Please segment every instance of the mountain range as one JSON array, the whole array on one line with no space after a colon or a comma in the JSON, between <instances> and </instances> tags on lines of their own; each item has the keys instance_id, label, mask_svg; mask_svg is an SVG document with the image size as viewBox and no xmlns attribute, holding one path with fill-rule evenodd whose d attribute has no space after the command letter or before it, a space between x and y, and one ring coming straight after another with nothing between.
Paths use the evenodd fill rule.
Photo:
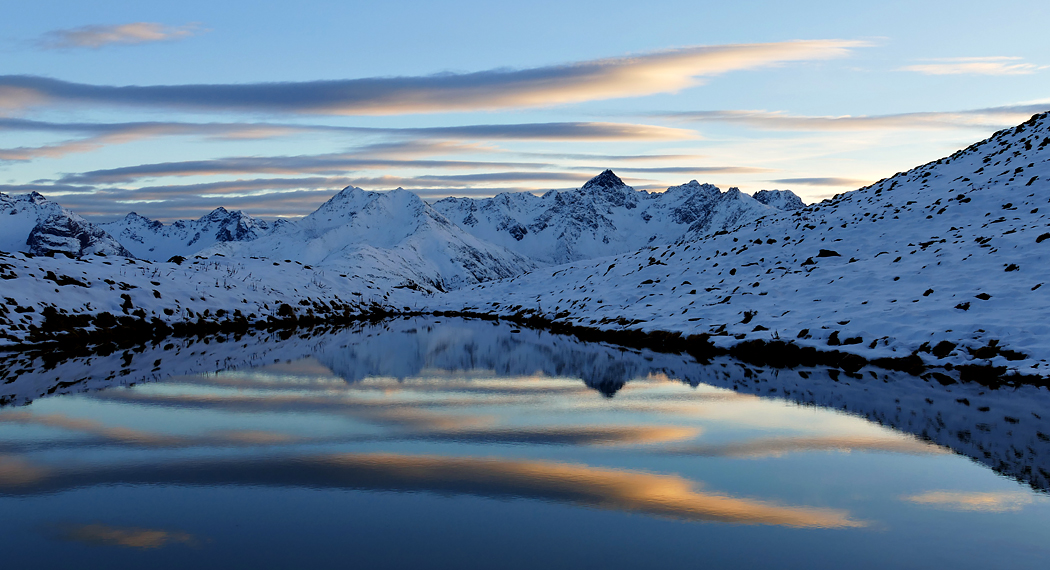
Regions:
<instances>
[{"instance_id":1,"label":"mountain range","mask_svg":"<svg viewBox=\"0 0 1050 570\"><path fill-rule=\"evenodd\" d=\"M180 229L129 216L110 233L35 194L2 198L0 213L14 222L3 227L0 266L5 301L0 304L0 344L14 344L39 337L45 310L88 316L108 312L167 322L216 322L236 317L251 322L282 316L360 311L380 307L387 311L467 311L501 317L531 317L593 329L655 331L705 336L724 349L780 339L799 346L879 358L916 358L944 374L979 365L996 372L1050 377L1050 326L1045 325L1050 289L1050 121L1046 112L946 157L807 207L790 192L768 191L751 196L693 182L657 193L632 190L608 170L576 190L543 194L503 194L487 199L447 199L430 204L403 190L378 193L347 187L302 221L263 225L234 212L218 211ZM53 243L78 259L28 257L16 250L44 253ZM135 250L156 260L170 253L187 258L186 263L133 259Z\"/></svg>"},{"instance_id":2,"label":"mountain range","mask_svg":"<svg viewBox=\"0 0 1050 570\"><path fill-rule=\"evenodd\" d=\"M404 287L432 293L523 274L536 267L630 252L652 244L664 244L705 232L731 229L777 210L802 207L801 199L789 191L760 191L755 199L734 188L722 193L716 186L692 182L657 193L633 190L608 169L577 190L546 192L542 197L527 193L504 193L488 199L445 199L431 205L408 191L372 192L348 186L302 220L268 222L221 207L196 220L179 220L167 225L132 212L116 221L94 225L36 193L10 197L0 194L0 211L22 212L19 223L8 226L0 244L0 251L61 252L77 256L98 253L155 261L195 255L287 259L369 278L390 287Z\"/></svg>"}]
</instances>

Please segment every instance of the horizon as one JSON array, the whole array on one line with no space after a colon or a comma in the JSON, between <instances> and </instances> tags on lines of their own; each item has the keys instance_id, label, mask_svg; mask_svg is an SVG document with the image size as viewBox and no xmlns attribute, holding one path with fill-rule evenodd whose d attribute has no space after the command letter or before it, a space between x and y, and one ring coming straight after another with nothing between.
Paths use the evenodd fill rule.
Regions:
<instances>
[{"instance_id":1,"label":"horizon","mask_svg":"<svg viewBox=\"0 0 1050 570\"><path fill-rule=\"evenodd\" d=\"M1050 108L1050 48L1033 37L1012 33L1013 14L1050 15L1050 8L1033 2L1014 2L995 16L970 9L976 3L845 7L819 1L782 5L697 6L678 1L639 7L626 3L544 5L528 10L463 2L441 8L408 1L407 6L263 8L246 25L237 6L213 6L195 1L164 7L109 4L91 9L61 1L41 3L0 25L0 49L9 55L0 71L0 193L38 193L92 220L113 220L131 211L163 221L200 217L220 206L264 219L302 217L347 185L378 192L403 187L430 203L448 196L482 198L502 193L577 189L596 173L609 167L634 189L659 192L693 179L750 195L760 190L790 190L810 204L943 157ZM994 46L977 46L958 29L978 29L997 40ZM603 34L578 33L581 21Z\"/></svg>"}]
</instances>

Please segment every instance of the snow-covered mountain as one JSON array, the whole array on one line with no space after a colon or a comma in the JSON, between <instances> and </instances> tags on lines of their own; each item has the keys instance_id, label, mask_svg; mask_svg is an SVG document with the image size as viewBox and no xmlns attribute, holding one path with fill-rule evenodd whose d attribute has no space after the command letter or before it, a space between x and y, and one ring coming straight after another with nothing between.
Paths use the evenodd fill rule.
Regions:
<instances>
[{"instance_id":1,"label":"snow-covered mountain","mask_svg":"<svg viewBox=\"0 0 1050 570\"><path fill-rule=\"evenodd\" d=\"M1045 325L1050 288L1050 117L1042 114L953 155L815 205L799 208L790 195L767 191L756 198L693 183L655 194L632 191L607 171L580 190L538 196L505 194L489 200L448 200L440 207L456 214L450 218L403 189L380 194L347 187L304 220L284 225L254 240L217 243L203 253L226 255L179 265L128 261L117 264L103 258L80 261L0 255L7 308L0 305L0 336L11 342L26 340L48 306L85 314L142 309L146 318L173 321L196 317L219 306L239 306L246 318L266 318L286 302L298 312L334 302L341 306L476 311L500 315L537 314L556 321L607 329L627 328L710 335L718 346L731 347L749 340L787 339L799 345L857 353L869 359L917 354L931 366L988 365L1003 370L1050 376L1050 326ZM643 212L664 228L652 245L596 260L609 247L627 247L630 227L648 243ZM536 269L558 258L576 258L570 265ZM520 238L496 221L518 224ZM433 297L418 293L449 292Z\"/></svg>"},{"instance_id":2,"label":"snow-covered mountain","mask_svg":"<svg viewBox=\"0 0 1050 570\"><path fill-rule=\"evenodd\" d=\"M805 207L805 205L799 197L789 190L760 190L753 195L753 198L761 203L768 205L781 210L797 210Z\"/></svg>"},{"instance_id":3,"label":"snow-covered mountain","mask_svg":"<svg viewBox=\"0 0 1050 570\"><path fill-rule=\"evenodd\" d=\"M253 241L221 243L207 250L203 254L220 253L227 256L248 257L287 258L364 278L379 287L404 287L432 292L522 274L536 265L529 259L470 235L411 192L400 189L388 192L369 192L358 188L346 187L314 212L296 223L290 223Z\"/></svg>"},{"instance_id":4,"label":"snow-covered mountain","mask_svg":"<svg viewBox=\"0 0 1050 570\"><path fill-rule=\"evenodd\" d=\"M454 292L435 303L436 308L512 314L525 310L556 320L604 328L634 328L712 334L715 342L727 347L745 340L783 338L804 345L857 352L871 358L908 355L915 351L930 364L980 363L1045 376L1050 362L1050 328L1046 323L1050 304L1050 118L1046 113L947 157L809 207L758 219L728 234L712 232L690 241L650 248L612 258L538 271L517 278Z\"/></svg>"},{"instance_id":5,"label":"snow-covered mountain","mask_svg":"<svg viewBox=\"0 0 1050 570\"><path fill-rule=\"evenodd\" d=\"M693 181L660 193L637 191L626 185L610 170L606 170L579 189L561 192L553 190L539 197L529 193L504 193L487 199L447 198L434 203L434 208L478 238L501 246L544 264L554 264L601 257L633 251L647 246L671 243L689 234L729 230L782 208L801 206L801 200L789 191L763 191L763 203L733 188L724 193L714 186Z\"/></svg>"},{"instance_id":6,"label":"snow-covered mountain","mask_svg":"<svg viewBox=\"0 0 1050 570\"><path fill-rule=\"evenodd\" d=\"M78 215L50 201L37 192L22 195L0 195L0 251L13 252L18 251L40 255L57 252L67 253L76 256L95 254L114 255L130 257L131 253L102 228L85 220Z\"/></svg>"},{"instance_id":7,"label":"snow-covered mountain","mask_svg":"<svg viewBox=\"0 0 1050 570\"><path fill-rule=\"evenodd\" d=\"M113 222L97 224L113 236L137 258L163 262L175 255L187 257L216 244L234 241L251 241L288 222L281 220L271 223L253 218L237 210L232 212L220 207L196 220L180 220L167 225L132 212L123 218Z\"/></svg>"}]
</instances>

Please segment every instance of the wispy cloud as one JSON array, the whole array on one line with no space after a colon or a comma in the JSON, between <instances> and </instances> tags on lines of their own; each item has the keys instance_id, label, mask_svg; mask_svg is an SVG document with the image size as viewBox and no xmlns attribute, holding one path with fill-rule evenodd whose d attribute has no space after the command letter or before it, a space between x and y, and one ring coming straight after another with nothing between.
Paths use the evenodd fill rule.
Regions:
<instances>
[{"instance_id":1,"label":"wispy cloud","mask_svg":"<svg viewBox=\"0 0 1050 570\"><path fill-rule=\"evenodd\" d=\"M834 451L850 452L855 451L875 451L908 454L940 454L949 453L944 449L918 439L902 436L872 436L847 435L839 436L785 437L764 438L721 444L702 444L674 447L668 450L671 453L712 457L756 458L765 457L779 457L792 453Z\"/></svg>"},{"instance_id":2,"label":"wispy cloud","mask_svg":"<svg viewBox=\"0 0 1050 570\"><path fill-rule=\"evenodd\" d=\"M366 151L374 157L376 150L384 148L388 151L399 148L406 152L413 148L417 155L424 149L446 153L453 150L479 152L484 151L479 147L454 147L448 143L421 142L415 139L426 141L485 141L489 140L514 141L659 141L697 138L695 132L686 129L640 124L597 122L571 122L467 125L440 127L406 128L389 128L261 123L193 123L171 122L85 123L57 123L11 118L0 118L0 131L20 132L69 133L88 135L83 138L36 147L21 147L0 149L0 161L26 161L41 158L55 158L75 153L87 152L111 145L167 136L191 136L232 141L270 139L306 134L343 134L355 136L393 138L398 142L378 143L354 151Z\"/></svg>"},{"instance_id":3,"label":"wispy cloud","mask_svg":"<svg viewBox=\"0 0 1050 570\"><path fill-rule=\"evenodd\" d=\"M93 25L50 31L38 40L37 44L44 49L74 49L81 48L96 49L110 45L127 45L176 40L195 35L201 31L199 24L189 24L175 27L151 22L136 22L116 25Z\"/></svg>"},{"instance_id":4,"label":"wispy cloud","mask_svg":"<svg viewBox=\"0 0 1050 570\"><path fill-rule=\"evenodd\" d=\"M800 131L861 131L962 128L998 128L1015 124L1033 115L1050 109L1050 101L1042 102L958 111L936 112L918 112L878 115L812 116L791 114L778 111L750 110L735 110L662 113L657 116L682 120L736 124L758 129Z\"/></svg>"},{"instance_id":5,"label":"wispy cloud","mask_svg":"<svg viewBox=\"0 0 1050 570\"><path fill-rule=\"evenodd\" d=\"M109 169L103 169L63 176L57 182L67 184L101 184L122 183L148 178L223 175L257 174L261 173L291 175L310 173L317 174L345 174L351 172L367 170L400 168L405 169L497 169L540 168L548 165L540 163L437 160L402 160L371 158L360 158L356 153L336 153L334 154L261 157L235 157L205 160L146 164Z\"/></svg>"},{"instance_id":6,"label":"wispy cloud","mask_svg":"<svg viewBox=\"0 0 1050 570\"><path fill-rule=\"evenodd\" d=\"M34 480L13 485L0 479L0 494L23 496L57 492L75 487L114 485L177 485L299 487L315 489L350 489L413 493L424 492L502 498L522 498L694 522L702 521L801 528L862 528L868 524L839 509L789 505L698 489L698 483L679 476L541 461L389 454L336 454L288 457L279 456L206 458L193 461L79 467L43 472Z\"/></svg>"},{"instance_id":7,"label":"wispy cloud","mask_svg":"<svg viewBox=\"0 0 1050 570\"><path fill-rule=\"evenodd\" d=\"M654 140L680 140L698 138L693 130L644 124L599 122L565 122L486 124L407 128L339 126L334 125L280 123L190 123L186 122L60 123L14 118L0 118L0 131L75 133L93 135L192 135L216 138L243 139L258 139L297 134L331 133L368 134L455 140L526 140L549 141L563 140L582 141Z\"/></svg>"},{"instance_id":8,"label":"wispy cloud","mask_svg":"<svg viewBox=\"0 0 1050 570\"><path fill-rule=\"evenodd\" d=\"M856 188L866 185L872 181L848 178L833 177L805 177L801 178L787 178L770 180L770 182L781 184L793 185L814 186L849 187Z\"/></svg>"},{"instance_id":9,"label":"wispy cloud","mask_svg":"<svg viewBox=\"0 0 1050 570\"><path fill-rule=\"evenodd\" d=\"M70 103L93 105L162 107L206 111L230 111L362 115L377 115L542 107L573 103L675 92L700 84L704 77L789 62L820 60L847 56L853 48L865 46L865 42L841 40L810 40L768 43L688 47L638 55L519 70L493 70L460 74L450 73L411 77L388 77L322 81L237 84L138 86L105 86L68 82L44 77L19 75L0 76L0 107Z\"/></svg>"},{"instance_id":10,"label":"wispy cloud","mask_svg":"<svg viewBox=\"0 0 1050 570\"><path fill-rule=\"evenodd\" d=\"M916 64L903 67L901 70L921 73L929 75L1020 75L1031 74L1049 68L1050 66L1025 63L1021 57L982 57L931 59L928 63Z\"/></svg>"},{"instance_id":11,"label":"wispy cloud","mask_svg":"<svg viewBox=\"0 0 1050 570\"><path fill-rule=\"evenodd\" d=\"M672 167L617 167L616 170L622 172L632 172L642 174L731 174L752 174L766 172L770 172L770 169L754 167L716 166L674 166ZM602 167L579 167L589 170L602 170Z\"/></svg>"}]
</instances>

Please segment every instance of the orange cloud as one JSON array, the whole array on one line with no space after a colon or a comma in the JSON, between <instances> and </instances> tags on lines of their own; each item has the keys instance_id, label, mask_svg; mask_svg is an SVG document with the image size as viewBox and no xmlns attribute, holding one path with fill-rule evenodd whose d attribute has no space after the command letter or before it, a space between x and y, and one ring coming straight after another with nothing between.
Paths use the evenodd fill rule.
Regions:
<instances>
[{"instance_id":1,"label":"orange cloud","mask_svg":"<svg viewBox=\"0 0 1050 570\"><path fill-rule=\"evenodd\" d=\"M864 42L840 40L802 40L770 43L688 47L638 55L519 70L497 70L460 74L443 74L423 76L278 83L153 86L100 86L74 83L34 76L0 76L0 107L26 104L27 92L32 104L74 103L94 105L159 107L211 111L229 111L303 113L347 115L382 115L545 107L589 101L677 92L700 84L703 77L783 63L844 57L851 49L868 45ZM5 100L4 92L13 88L22 90L18 100Z\"/></svg>"},{"instance_id":2,"label":"orange cloud","mask_svg":"<svg viewBox=\"0 0 1050 570\"><path fill-rule=\"evenodd\" d=\"M785 505L758 499L740 498L720 493L699 491L697 483L679 476L533 460L368 453L349 453L308 456L269 456L257 458L196 458L192 461L76 467L48 472L30 484L8 485L0 480L0 493L17 495L55 492L66 488L118 484L183 485L258 485L410 492L452 493L485 497L520 498L554 502L696 522L707 521L741 524L774 525L801 528L854 528L867 526L844 510Z\"/></svg>"},{"instance_id":3,"label":"orange cloud","mask_svg":"<svg viewBox=\"0 0 1050 570\"><path fill-rule=\"evenodd\" d=\"M737 498L722 494L697 492L695 483L675 475L663 475L540 461L524 461L487 458L453 458L434 456L411 456L391 454L347 454L317 458L322 462L348 469L366 472L391 486L413 488L442 487L450 484L458 488L475 489L506 495L555 500L599 508L633 512L692 521L709 521L806 527L840 528L865 526L862 522L851 520L846 512L830 509L783 506L765 501Z\"/></svg>"}]
</instances>

